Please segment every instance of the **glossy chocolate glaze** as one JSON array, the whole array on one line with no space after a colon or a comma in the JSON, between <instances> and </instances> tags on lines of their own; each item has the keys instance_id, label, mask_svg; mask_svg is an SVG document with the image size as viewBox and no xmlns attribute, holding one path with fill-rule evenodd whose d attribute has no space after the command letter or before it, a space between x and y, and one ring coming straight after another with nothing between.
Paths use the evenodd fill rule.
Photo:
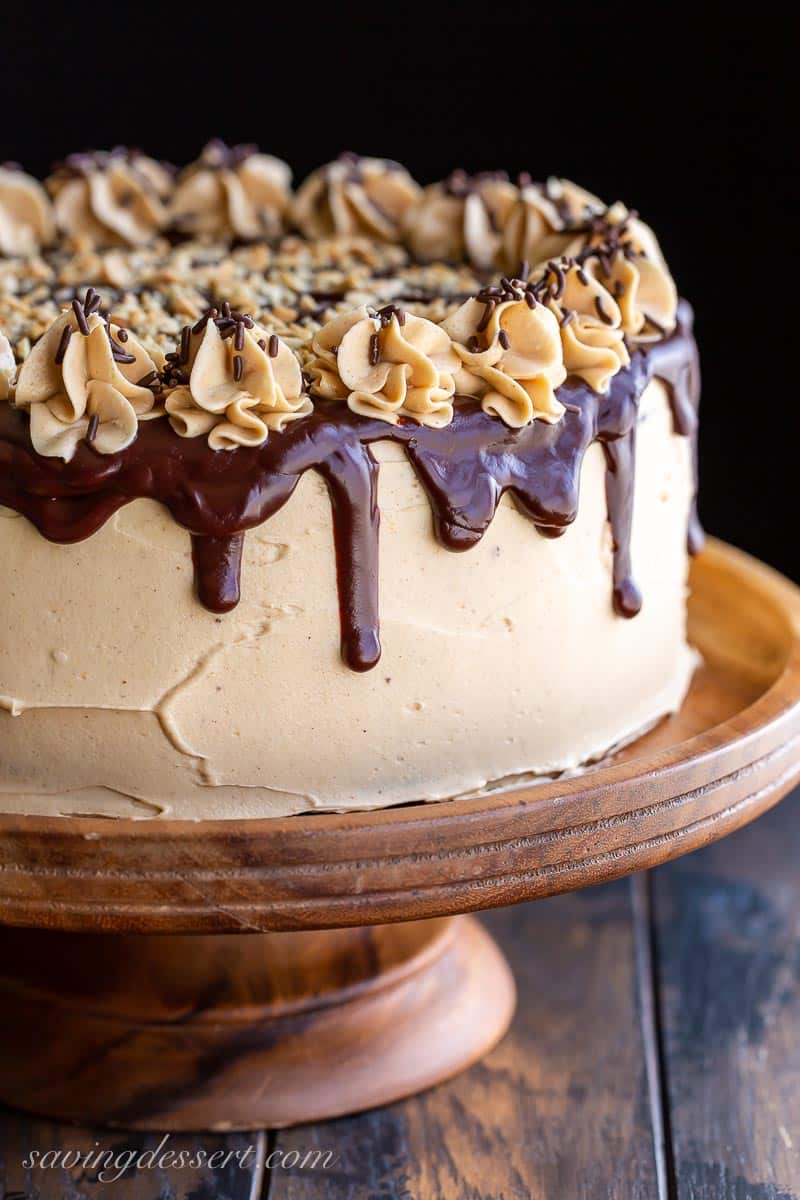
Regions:
<instances>
[{"instance_id":1,"label":"glossy chocolate glaze","mask_svg":"<svg viewBox=\"0 0 800 1200\"><path fill-rule=\"evenodd\" d=\"M681 303L675 334L633 351L630 365L615 376L607 393L599 396L584 382L569 379L557 392L568 411L554 426L537 421L515 431L471 402L457 403L452 424L438 431L407 421L394 426L319 402L313 414L270 436L261 447L212 452L203 437L185 439L177 436L165 418L141 423L135 442L120 453L104 457L82 443L70 463L37 455L31 446L28 413L0 404L0 503L25 515L51 542L76 542L93 534L121 507L136 498L151 498L167 506L174 519L191 533L197 592L202 603L214 612L227 612L238 603L244 532L267 520L287 502L304 472L313 468L325 479L331 499L341 619L342 655L353 670L369 670L380 658L378 594L379 514L377 499L378 466L369 445L384 439L401 443L430 501L437 537L446 548L464 552L481 540L506 490L542 535L558 537L577 516L581 467L589 445L599 440L606 454L608 510L614 545L613 600L617 613L632 618L642 603L631 571L630 542L635 472L635 439L639 400L649 380L656 375L669 386L675 431L695 439L699 377L690 306ZM689 537L691 550L699 549L699 527L693 514Z\"/></svg>"}]
</instances>

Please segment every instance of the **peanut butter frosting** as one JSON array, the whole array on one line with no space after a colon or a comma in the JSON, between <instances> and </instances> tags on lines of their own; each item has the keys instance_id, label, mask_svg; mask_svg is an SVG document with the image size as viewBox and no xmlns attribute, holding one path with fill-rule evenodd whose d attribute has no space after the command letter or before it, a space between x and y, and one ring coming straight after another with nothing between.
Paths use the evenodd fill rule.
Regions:
<instances>
[{"instance_id":1,"label":"peanut butter frosting","mask_svg":"<svg viewBox=\"0 0 800 1200\"><path fill-rule=\"evenodd\" d=\"M478 397L485 412L498 416L511 428L520 428L537 418L553 424L563 415L564 407L556 398L555 391L566 379L557 319L547 307L537 303L532 309L524 299L491 300L470 299L445 321L443 327L449 334L462 365L457 377L458 393Z\"/></svg>"},{"instance_id":2,"label":"peanut butter frosting","mask_svg":"<svg viewBox=\"0 0 800 1200\"><path fill-rule=\"evenodd\" d=\"M614 302L605 304L608 311L618 308L622 330L629 336L639 341L656 340L674 329L678 300L677 290L668 269L653 231L622 204L616 204L592 218L587 229L571 239L564 251L566 257L574 255Z\"/></svg>"},{"instance_id":3,"label":"peanut butter frosting","mask_svg":"<svg viewBox=\"0 0 800 1200\"><path fill-rule=\"evenodd\" d=\"M40 183L16 165L7 163L0 165L0 255L15 256L27 256L37 254L40 249L53 241L55 229L52 207L47 193Z\"/></svg>"},{"instance_id":4,"label":"peanut butter frosting","mask_svg":"<svg viewBox=\"0 0 800 1200\"><path fill-rule=\"evenodd\" d=\"M69 156L46 181L53 201L56 222L60 231L78 244L102 247L115 246L136 246L149 242L166 224L165 200L171 188L171 175L165 166L138 152L119 147L109 152L86 152Z\"/></svg>"},{"instance_id":5,"label":"peanut butter frosting","mask_svg":"<svg viewBox=\"0 0 800 1200\"><path fill-rule=\"evenodd\" d=\"M539 293L558 320L564 364L567 372L582 379L598 393L606 393L612 379L630 360L621 323L621 313L616 301L607 289L576 260L566 259L560 264L546 266L539 278Z\"/></svg>"},{"instance_id":6,"label":"peanut butter frosting","mask_svg":"<svg viewBox=\"0 0 800 1200\"><path fill-rule=\"evenodd\" d=\"M220 238L237 238L247 241L278 236L282 231L290 199L291 171L287 164L276 157L262 153L252 144L229 146L216 138L207 144L198 160L185 169L179 177L169 206L170 224L179 231L199 237Z\"/></svg>"},{"instance_id":7,"label":"peanut butter frosting","mask_svg":"<svg viewBox=\"0 0 800 1200\"><path fill-rule=\"evenodd\" d=\"M305 394L302 374L298 358L276 334L269 335L257 327L251 318L232 312L229 305L221 312L212 308L192 330L186 325L181 350L166 376L167 386L175 378L189 380L173 387L166 396L165 407L172 428L181 436L189 438L206 435L212 450L231 450L239 446L259 446L266 440L270 430L282 431L288 423L308 415L314 406Z\"/></svg>"},{"instance_id":8,"label":"peanut butter frosting","mask_svg":"<svg viewBox=\"0 0 800 1200\"><path fill-rule=\"evenodd\" d=\"M454 372L458 369L459 361L446 330L430 321L408 314L393 305L376 311L364 307L336 318L325 326L314 339L308 368L314 392L323 399L344 400L352 412L394 424L401 418L406 417L433 428L440 428L452 421L455 386Z\"/></svg>"},{"instance_id":9,"label":"peanut butter frosting","mask_svg":"<svg viewBox=\"0 0 800 1200\"><path fill-rule=\"evenodd\" d=\"M214 142L178 177L152 159L124 150L70 158L49 181L62 237L50 240L46 195L13 167L0 169L0 275L0 588L12 631L0 648L0 810L135 817L253 817L444 798L517 775L572 769L639 732L682 702L695 662L685 637L686 554L701 544L694 508L698 370L689 307L681 302L652 231L628 207L610 206L566 180L455 172L423 191L396 163L347 155L312 174L292 198L289 168L254 148Z\"/></svg>"},{"instance_id":10,"label":"peanut butter frosting","mask_svg":"<svg viewBox=\"0 0 800 1200\"><path fill-rule=\"evenodd\" d=\"M566 179L550 178L543 184L533 182L529 176L521 176L518 182L518 193L503 222L501 264L506 269L513 270L523 261L537 263L564 253L571 240L571 236L563 234L605 210L602 200Z\"/></svg>"},{"instance_id":11,"label":"peanut butter frosting","mask_svg":"<svg viewBox=\"0 0 800 1200\"><path fill-rule=\"evenodd\" d=\"M334 235L352 235L360 233L379 240L392 242L400 240L404 219L417 203L422 191L401 165L389 160L365 158L347 152L334 161L314 171L303 183L293 201L291 208L292 221L308 238L319 238Z\"/></svg>"},{"instance_id":12,"label":"peanut butter frosting","mask_svg":"<svg viewBox=\"0 0 800 1200\"><path fill-rule=\"evenodd\" d=\"M5 334L0 331L0 400L7 400L11 393L11 387L17 371L15 359L12 346Z\"/></svg>"},{"instance_id":13,"label":"peanut butter frosting","mask_svg":"<svg viewBox=\"0 0 800 1200\"><path fill-rule=\"evenodd\" d=\"M425 189L419 203L408 211L405 227L406 238L413 254L422 261L466 259L479 269L488 269L496 263L502 244L502 230L517 200L517 190L504 172L486 172L472 177L457 169L442 183L433 184Z\"/></svg>"},{"instance_id":14,"label":"peanut butter frosting","mask_svg":"<svg viewBox=\"0 0 800 1200\"><path fill-rule=\"evenodd\" d=\"M97 312L101 297L90 292L82 306L76 301L42 336L21 368L14 395L15 406L29 411L31 444L39 455L71 461L79 442L86 440L99 454L112 455L130 445L137 436L139 420L153 415L155 395L146 385L158 376L155 362L128 331L103 319Z\"/></svg>"}]
</instances>

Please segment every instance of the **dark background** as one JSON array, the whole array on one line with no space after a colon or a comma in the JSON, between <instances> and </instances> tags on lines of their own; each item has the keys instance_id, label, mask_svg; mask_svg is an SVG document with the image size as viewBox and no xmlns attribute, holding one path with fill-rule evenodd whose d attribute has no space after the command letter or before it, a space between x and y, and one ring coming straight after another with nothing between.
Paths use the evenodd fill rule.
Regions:
<instances>
[{"instance_id":1,"label":"dark background","mask_svg":"<svg viewBox=\"0 0 800 1200\"><path fill-rule=\"evenodd\" d=\"M798 100L793 72L797 29L777 23L768 5L755 10L747 27L721 17L712 33L701 32L677 6L651 5L650 19L633 17L627 7L604 7L591 18L583 6L565 6L561 17L545 17L541 7L484 6L479 19L461 5L443 19L428 5L396 7L397 20L375 21L337 5L327 22L309 12L297 25L254 5L218 6L204 16L198 6L17 7L0 43L0 158L16 159L38 174L70 150L128 142L180 164L195 155L209 135L256 142L291 163L297 180L344 148L401 159L422 183L437 179L456 166L566 175L610 201L622 198L655 227L680 289L694 304L705 378L701 450L701 513L708 529L758 554L800 580L800 551L795 524L800 399L794 377L800 360L800 339L795 329L797 139L788 112Z\"/></svg>"}]
</instances>

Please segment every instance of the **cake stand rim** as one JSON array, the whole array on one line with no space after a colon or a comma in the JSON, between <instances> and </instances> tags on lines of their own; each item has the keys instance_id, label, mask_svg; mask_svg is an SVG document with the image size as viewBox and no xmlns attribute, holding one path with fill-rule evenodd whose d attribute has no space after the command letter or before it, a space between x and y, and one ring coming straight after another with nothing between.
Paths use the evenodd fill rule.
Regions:
<instances>
[{"instance_id":1,"label":"cake stand rim","mask_svg":"<svg viewBox=\"0 0 800 1200\"><path fill-rule=\"evenodd\" d=\"M593 768L565 779L511 786L481 797L362 812L299 814L293 817L204 821L148 821L0 815L0 923L69 929L145 932L235 932L325 928L452 915L579 888L663 862L736 829L780 799L800 777L800 587L747 553L709 538L705 562L749 578L752 594L770 597L772 613L785 625L784 655L774 679L757 698L726 719L670 747ZM133 890L128 902L113 888L116 879Z\"/></svg>"}]
</instances>

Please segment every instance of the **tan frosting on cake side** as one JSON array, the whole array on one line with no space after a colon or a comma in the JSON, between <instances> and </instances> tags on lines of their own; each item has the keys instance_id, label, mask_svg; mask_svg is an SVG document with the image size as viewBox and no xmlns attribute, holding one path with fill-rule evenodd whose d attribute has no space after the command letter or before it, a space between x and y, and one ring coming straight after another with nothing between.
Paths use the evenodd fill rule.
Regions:
<instances>
[{"instance_id":1,"label":"tan frosting on cake side","mask_svg":"<svg viewBox=\"0 0 800 1200\"><path fill-rule=\"evenodd\" d=\"M15 406L30 410L31 443L38 454L70 461L79 442L90 435L95 450L101 454L113 454L129 445L136 437L139 420L152 414L155 401L152 391L136 382L155 373L155 363L136 338L126 333L124 345L116 341L120 332L118 325L109 325L95 313L86 318L86 333L82 332L73 309L60 316L36 344L20 369L14 397ZM115 362L110 339L133 361L124 363Z\"/></svg>"},{"instance_id":2,"label":"tan frosting on cake side","mask_svg":"<svg viewBox=\"0 0 800 1200\"><path fill-rule=\"evenodd\" d=\"M512 427L521 427L536 418L552 424L563 416L564 408L554 394L566 377L557 318L543 304L531 309L525 301L510 301L494 305L487 320L485 306L476 299L469 299L443 325L453 340L455 350L463 365L456 379L458 394L480 397L483 410L499 417Z\"/></svg>"},{"instance_id":3,"label":"tan frosting on cake side","mask_svg":"<svg viewBox=\"0 0 800 1200\"><path fill-rule=\"evenodd\" d=\"M453 419L454 373L459 369L459 361L445 328L397 309L372 318L364 307L330 321L314 338L308 368L312 381L312 390L324 399L344 400L352 411L392 423L404 416L433 427L445 426Z\"/></svg>"},{"instance_id":4,"label":"tan frosting on cake side","mask_svg":"<svg viewBox=\"0 0 800 1200\"><path fill-rule=\"evenodd\" d=\"M193 337L190 351L188 383L175 387L166 397L165 408L173 429L182 437L208 436L208 443L213 450L230 450L240 446L255 446L263 443L271 430L281 430L290 422L311 413L313 405L305 394L299 361L291 349L277 337L269 342L265 333L256 326L242 329L240 346L232 337L223 339L214 321L209 319L201 332Z\"/></svg>"},{"instance_id":5,"label":"tan frosting on cake side","mask_svg":"<svg viewBox=\"0 0 800 1200\"><path fill-rule=\"evenodd\" d=\"M55 231L54 218L50 200L45 190L39 182L16 167L0 165L0 254L10 256L26 256L36 254L43 247L51 244Z\"/></svg>"},{"instance_id":6,"label":"tan frosting on cake side","mask_svg":"<svg viewBox=\"0 0 800 1200\"><path fill-rule=\"evenodd\" d=\"M676 291L653 232L620 203L609 208L567 180L511 183L503 174L453 175L423 192L397 164L348 155L309 176L292 204L289 168L252 148L214 142L174 185L169 170L133 151L74 156L48 181L65 244L47 251L49 202L39 186L16 171L0 167L0 249L25 256L0 260L0 397L28 411L34 452L69 461L86 441L70 469L34 460L22 414L5 413L2 448L12 466L2 494L42 526L0 507L0 603L13 619L0 647L0 810L132 817L247 818L319 809L360 808L475 793L499 780L574 769L679 707L696 661L685 637L688 517L694 486L691 440L674 432L693 391L688 373L672 396L656 377L639 398L636 443L625 430L637 407L622 386L605 406L597 402L641 342L656 341L676 326ZM611 446L594 442L562 488L581 413L597 420L597 437L624 439L614 487ZM630 386L677 369L669 348L633 362ZM518 487L520 511L508 492L482 538L465 554L452 554L431 533L431 505L442 543L464 550L505 486ZM236 536L273 484L290 498L261 525ZM231 582L243 547L243 586L238 604L217 586L222 551ZM313 410L313 395L322 411L284 441L275 435L261 456L244 452ZM118 487L161 498L128 503L98 528ZM453 422L459 395L476 399L494 422L469 407L445 435L428 433ZM332 497L320 470L335 459L345 494ZM291 217L315 242L277 237ZM61 313L62 298L89 284L86 300ZM56 478L72 497L41 504ZM557 541L539 536L531 521L552 533L578 512ZM693 353L682 317L678 353ZM104 458L131 445L141 441L120 464ZM193 241L156 236L167 224ZM371 421L355 430L343 406ZM206 438L216 456L179 438ZM370 439L393 424L396 442ZM146 435L137 424L153 417L163 422ZM490 283L487 271L500 266L510 273Z\"/></svg>"},{"instance_id":7,"label":"tan frosting on cake side","mask_svg":"<svg viewBox=\"0 0 800 1200\"><path fill-rule=\"evenodd\" d=\"M185 169L179 177L170 205L170 222L175 228L198 237L230 237L251 240L261 237L272 238L281 233L290 198L291 170L285 162L273 156L260 153L255 146L228 146L213 140L205 148L199 160Z\"/></svg>"},{"instance_id":8,"label":"tan frosting on cake side","mask_svg":"<svg viewBox=\"0 0 800 1200\"><path fill-rule=\"evenodd\" d=\"M352 673L339 658L336 570L331 548L330 503L324 483L313 471L303 477L293 497L269 522L247 534L243 571L248 583L239 607L222 619L199 606L193 592L189 539L159 504L139 500L118 512L98 534L76 545L51 545L17 514L0 511L0 606L15 613L13 638L0 639L0 810L200 819L280 815L311 809L367 808L420 799L444 799L522 772L551 772L574 768L680 706L695 661L685 642L686 526L692 483L689 443L675 434L664 386L654 381L643 395L638 436L632 554L645 605L634 621L619 620L610 605L611 538L606 515L605 464L599 444L588 450L581 477L581 504L576 522L557 541L541 538L507 498L481 543L465 554L450 554L431 537L429 503L400 449L383 442L373 447L380 466L382 661L371 673ZM36 604L19 604L19 596L36 596Z\"/></svg>"},{"instance_id":9,"label":"tan frosting on cake side","mask_svg":"<svg viewBox=\"0 0 800 1200\"><path fill-rule=\"evenodd\" d=\"M302 184L291 204L291 221L308 238L322 238L334 235L349 236L363 234L387 242L399 240L405 215L418 201L421 190L405 169L398 164L384 160L347 154L313 172Z\"/></svg>"},{"instance_id":10,"label":"tan frosting on cake side","mask_svg":"<svg viewBox=\"0 0 800 1200\"><path fill-rule=\"evenodd\" d=\"M110 246L141 245L151 240L166 223L165 200L171 188L171 177L168 171L154 160L134 153L112 151L108 153L90 153L73 156L46 181L52 196L56 222L60 230L77 242L101 247Z\"/></svg>"}]
</instances>

